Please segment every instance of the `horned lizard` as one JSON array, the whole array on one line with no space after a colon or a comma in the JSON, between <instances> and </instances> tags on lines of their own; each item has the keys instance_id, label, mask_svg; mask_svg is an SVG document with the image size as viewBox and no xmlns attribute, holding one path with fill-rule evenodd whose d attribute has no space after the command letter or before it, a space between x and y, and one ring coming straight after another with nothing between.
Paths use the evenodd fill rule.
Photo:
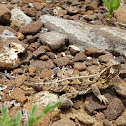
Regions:
<instances>
[{"instance_id":1,"label":"horned lizard","mask_svg":"<svg viewBox=\"0 0 126 126\"><path fill-rule=\"evenodd\" d=\"M108 102L107 98L103 95L101 95L100 90L106 89L109 85L109 81L114 77L119 74L120 68L121 68L119 63L117 61L113 60L102 70L102 71L98 73L93 75L89 75L88 73L82 73L85 74L81 76L78 74L74 75L74 78L73 75L73 69L62 68L61 70L56 73L57 75L58 80L54 79L50 82L44 82L33 83L43 87L43 90L50 90L55 92L59 92L63 91L66 93L62 95L61 94L60 98L64 98L69 99L74 98L78 95L81 95L86 94L92 92L93 92L96 97L102 102L105 104L109 103Z\"/></svg>"}]
</instances>

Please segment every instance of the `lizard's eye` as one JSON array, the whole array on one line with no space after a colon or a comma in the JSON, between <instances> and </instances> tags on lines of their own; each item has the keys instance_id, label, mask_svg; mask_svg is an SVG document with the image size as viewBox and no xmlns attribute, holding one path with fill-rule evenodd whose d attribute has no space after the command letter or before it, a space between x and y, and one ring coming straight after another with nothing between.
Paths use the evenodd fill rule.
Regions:
<instances>
[{"instance_id":1,"label":"lizard's eye","mask_svg":"<svg viewBox=\"0 0 126 126\"><path fill-rule=\"evenodd\" d=\"M118 69L121 67L118 65L116 65L115 68Z\"/></svg>"},{"instance_id":2,"label":"lizard's eye","mask_svg":"<svg viewBox=\"0 0 126 126\"><path fill-rule=\"evenodd\" d=\"M93 78L89 78L89 81L93 81L95 79Z\"/></svg>"}]
</instances>

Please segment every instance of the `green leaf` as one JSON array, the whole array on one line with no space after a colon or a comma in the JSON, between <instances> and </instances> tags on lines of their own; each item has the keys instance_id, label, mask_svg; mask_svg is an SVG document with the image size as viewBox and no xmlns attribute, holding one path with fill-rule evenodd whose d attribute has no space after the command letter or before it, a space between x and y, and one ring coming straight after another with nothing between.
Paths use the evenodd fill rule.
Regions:
<instances>
[{"instance_id":1,"label":"green leaf","mask_svg":"<svg viewBox=\"0 0 126 126\"><path fill-rule=\"evenodd\" d=\"M109 0L103 0L104 3L108 9L108 11L110 7Z\"/></svg>"},{"instance_id":2,"label":"green leaf","mask_svg":"<svg viewBox=\"0 0 126 126\"><path fill-rule=\"evenodd\" d=\"M120 0L111 0L110 3L110 7L111 7L113 11L117 10L120 5Z\"/></svg>"},{"instance_id":3,"label":"green leaf","mask_svg":"<svg viewBox=\"0 0 126 126\"><path fill-rule=\"evenodd\" d=\"M46 105L40 115L36 117L35 116L37 112L38 107L36 106L38 105L33 106L32 111L32 113L29 113L29 117L27 126L32 126L40 119L45 115L51 111L55 108L59 106L60 105L65 102L65 100L61 100L59 101L54 104L50 103Z\"/></svg>"},{"instance_id":4,"label":"green leaf","mask_svg":"<svg viewBox=\"0 0 126 126\"><path fill-rule=\"evenodd\" d=\"M104 3L108 9L110 17L110 21L112 18L112 13L119 8L121 0L103 0Z\"/></svg>"},{"instance_id":5,"label":"green leaf","mask_svg":"<svg viewBox=\"0 0 126 126\"><path fill-rule=\"evenodd\" d=\"M37 104L33 106L32 111L32 115L34 118L37 113L38 105Z\"/></svg>"},{"instance_id":6,"label":"green leaf","mask_svg":"<svg viewBox=\"0 0 126 126\"><path fill-rule=\"evenodd\" d=\"M21 112L20 110L17 114L15 119L17 126L20 126L22 118L21 117Z\"/></svg>"},{"instance_id":7,"label":"green leaf","mask_svg":"<svg viewBox=\"0 0 126 126\"><path fill-rule=\"evenodd\" d=\"M66 100L64 99L65 100L61 100L57 102L54 104L50 103L45 106L42 112L36 119L37 122L41 117L42 117L51 111L55 108L64 103Z\"/></svg>"},{"instance_id":8,"label":"green leaf","mask_svg":"<svg viewBox=\"0 0 126 126\"><path fill-rule=\"evenodd\" d=\"M1 114L2 114L0 117L0 126L20 126L21 120L21 112L18 112L18 115L17 113L16 118L14 118L10 115L8 113L9 110L8 110L6 102L5 101L4 106L1 110Z\"/></svg>"},{"instance_id":9,"label":"green leaf","mask_svg":"<svg viewBox=\"0 0 126 126\"><path fill-rule=\"evenodd\" d=\"M29 113L28 126L32 126L35 122L35 116L37 113L38 108L37 104L33 106L32 111L33 112L29 112Z\"/></svg>"}]
</instances>

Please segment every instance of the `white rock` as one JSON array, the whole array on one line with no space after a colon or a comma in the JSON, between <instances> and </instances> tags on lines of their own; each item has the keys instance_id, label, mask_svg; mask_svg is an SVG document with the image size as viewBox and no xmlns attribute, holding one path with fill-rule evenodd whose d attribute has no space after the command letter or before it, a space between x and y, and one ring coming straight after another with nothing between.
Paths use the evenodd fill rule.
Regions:
<instances>
[{"instance_id":1,"label":"white rock","mask_svg":"<svg viewBox=\"0 0 126 126\"><path fill-rule=\"evenodd\" d=\"M50 104L50 102L54 104L55 103L58 101L59 101L58 95L51 93L50 93L47 91L42 91L29 98L29 101L32 101L32 103L37 104L44 106L46 106L49 102Z\"/></svg>"},{"instance_id":2,"label":"white rock","mask_svg":"<svg viewBox=\"0 0 126 126\"><path fill-rule=\"evenodd\" d=\"M12 47L7 46L9 45L5 45L3 46L4 52L5 53L0 53L0 62L4 62L9 63L15 62L18 58L18 53L23 53L25 49L22 45L14 42L10 42L10 46Z\"/></svg>"},{"instance_id":3,"label":"white rock","mask_svg":"<svg viewBox=\"0 0 126 126\"><path fill-rule=\"evenodd\" d=\"M79 47L78 47L74 45L70 45L69 48L72 48L77 51L80 51Z\"/></svg>"},{"instance_id":4,"label":"white rock","mask_svg":"<svg viewBox=\"0 0 126 126\"><path fill-rule=\"evenodd\" d=\"M11 11L11 20L18 20L22 25L26 25L31 23L32 21L32 19L28 16L25 14L24 13L24 12L17 8L13 9Z\"/></svg>"},{"instance_id":5,"label":"white rock","mask_svg":"<svg viewBox=\"0 0 126 126\"><path fill-rule=\"evenodd\" d=\"M74 45L70 45L69 48L69 49L72 54L76 54L76 53L80 52L80 48L78 46Z\"/></svg>"}]
</instances>

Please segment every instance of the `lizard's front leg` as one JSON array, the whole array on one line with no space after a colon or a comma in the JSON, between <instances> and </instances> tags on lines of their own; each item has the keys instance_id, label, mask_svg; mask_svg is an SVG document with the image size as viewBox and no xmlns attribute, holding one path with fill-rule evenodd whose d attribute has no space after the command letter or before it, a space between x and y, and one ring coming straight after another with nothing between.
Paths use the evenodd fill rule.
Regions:
<instances>
[{"instance_id":1,"label":"lizard's front leg","mask_svg":"<svg viewBox=\"0 0 126 126\"><path fill-rule=\"evenodd\" d=\"M103 102L104 104L108 104L108 99L103 95L101 95L100 91L97 85L95 84L93 85L92 86L92 91L96 97L101 101L99 102Z\"/></svg>"}]
</instances>

